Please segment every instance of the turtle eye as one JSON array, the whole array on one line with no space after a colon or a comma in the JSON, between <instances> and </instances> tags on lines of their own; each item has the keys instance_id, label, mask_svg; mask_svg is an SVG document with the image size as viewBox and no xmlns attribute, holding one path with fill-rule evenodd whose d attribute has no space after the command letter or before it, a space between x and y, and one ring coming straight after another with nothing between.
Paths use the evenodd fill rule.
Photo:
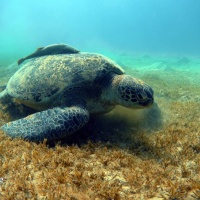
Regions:
<instances>
[{"instance_id":1,"label":"turtle eye","mask_svg":"<svg viewBox=\"0 0 200 200\"><path fill-rule=\"evenodd\" d=\"M137 94L137 96L139 100L143 100L147 99L147 94L143 92L141 92Z\"/></svg>"}]
</instances>

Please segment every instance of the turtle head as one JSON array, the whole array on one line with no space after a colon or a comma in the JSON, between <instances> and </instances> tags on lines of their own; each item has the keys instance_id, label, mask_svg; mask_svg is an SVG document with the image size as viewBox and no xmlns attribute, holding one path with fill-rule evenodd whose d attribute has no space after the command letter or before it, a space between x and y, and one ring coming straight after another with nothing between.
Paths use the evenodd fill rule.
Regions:
<instances>
[{"instance_id":1,"label":"turtle head","mask_svg":"<svg viewBox=\"0 0 200 200\"><path fill-rule=\"evenodd\" d=\"M142 81L140 80L127 75L118 75L116 76L115 76L112 82L113 86L114 86L113 89L115 88L116 102L121 105L125 107L136 109L139 108L143 108L150 107L153 103L154 100L153 95L154 93L151 87L146 84ZM117 92L117 96L116 94Z\"/></svg>"}]
</instances>

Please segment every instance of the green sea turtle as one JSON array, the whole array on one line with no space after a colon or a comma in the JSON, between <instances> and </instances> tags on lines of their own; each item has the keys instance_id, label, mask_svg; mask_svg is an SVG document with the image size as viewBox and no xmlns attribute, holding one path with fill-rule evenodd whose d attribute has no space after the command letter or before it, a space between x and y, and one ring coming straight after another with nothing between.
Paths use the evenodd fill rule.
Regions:
<instances>
[{"instance_id":1,"label":"green sea turtle","mask_svg":"<svg viewBox=\"0 0 200 200\"><path fill-rule=\"evenodd\" d=\"M46 55L64 54L68 54L71 53L71 54L75 53L79 53L79 50L75 49L75 48L70 46L66 44L51 44L53 45L49 45L45 47L39 47L36 51L29 55L24 58L19 59L18 61L18 65L20 65L23 61L31 58L38 57Z\"/></svg>"},{"instance_id":2,"label":"green sea turtle","mask_svg":"<svg viewBox=\"0 0 200 200\"><path fill-rule=\"evenodd\" d=\"M120 105L133 109L150 107L153 103L153 92L152 88L140 80L125 74L123 69L116 63L100 54L83 52L79 53L71 54L49 55L33 58L22 64L19 70L12 76L7 84L6 89L0 93L0 101L12 98L23 104L36 110L36 112L24 118L4 124L1 128L6 134L12 137L18 137L32 141L41 141L45 139L51 140L58 139L75 132L84 126L88 122L90 115L104 113L111 111L116 105Z\"/></svg>"}]
</instances>

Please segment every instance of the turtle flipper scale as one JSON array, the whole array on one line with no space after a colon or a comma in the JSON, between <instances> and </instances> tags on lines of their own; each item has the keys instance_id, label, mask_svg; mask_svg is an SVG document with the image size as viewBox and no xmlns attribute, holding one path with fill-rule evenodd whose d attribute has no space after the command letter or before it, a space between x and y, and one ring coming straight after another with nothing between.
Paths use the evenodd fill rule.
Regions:
<instances>
[{"instance_id":1,"label":"turtle flipper scale","mask_svg":"<svg viewBox=\"0 0 200 200\"><path fill-rule=\"evenodd\" d=\"M31 141L42 141L45 139L52 140L61 138L78 130L84 126L88 122L89 118L89 114L87 110L79 107L75 107L65 108L64 109L56 107L57 108L50 109L27 116L29 117L24 118L5 124L1 128L7 135L13 138L19 137L17 138L27 139Z\"/></svg>"}]
</instances>

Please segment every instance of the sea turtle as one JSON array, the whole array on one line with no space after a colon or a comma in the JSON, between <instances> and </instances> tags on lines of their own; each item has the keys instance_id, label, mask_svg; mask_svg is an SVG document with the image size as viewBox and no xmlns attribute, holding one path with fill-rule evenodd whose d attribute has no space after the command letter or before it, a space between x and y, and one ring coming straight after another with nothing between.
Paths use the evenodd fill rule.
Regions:
<instances>
[{"instance_id":1,"label":"sea turtle","mask_svg":"<svg viewBox=\"0 0 200 200\"><path fill-rule=\"evenodd\" d=\"M7 84L6 89L0 93L0 101L11 98L23 104L36 110L36 112L24 118L20 119L4 124L1 128L6 134L14 138L18 137L32 141L41 141L45 139L51 140L58 139L75 132L84 126L88 122L90 115L104 113L111 111L116 105L120 105L133 109L150 107L153 103L153 92L152 88L140 80L125 74L124 70L117 63L102 55L93 53L81 52L82 53L68 54L49 55L32 58L21 64L20 69L12 76Z\"/></svg>"},{"instance_id":2,"label":"sea turtle","mask_svg":"<svg viewBox=\"0 0 200 200\"><path fill-rule=\"evenodd\" d=\"M26 60L31 58L38 57L46 55L64 54L71 53L71 54L75 53L79 53L79 50L75 49L75 48L70 46L66 44L51 44L53 45L49 45L45 47L41 47L37 48L37 50L31 54L29 55L24 58L19 59L17 63L18 63L19 66L25 59Z\"/></svg>"}]
</instances>

